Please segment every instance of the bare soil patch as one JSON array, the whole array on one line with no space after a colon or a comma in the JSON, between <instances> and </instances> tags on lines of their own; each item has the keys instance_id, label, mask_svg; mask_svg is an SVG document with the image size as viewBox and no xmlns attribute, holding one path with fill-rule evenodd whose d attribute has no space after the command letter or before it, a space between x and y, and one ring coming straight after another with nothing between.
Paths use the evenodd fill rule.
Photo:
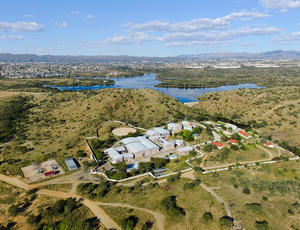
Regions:
<instances>
[{"instance_id":1,"label":"bare soil patch","mask_svg":"<svg viewBox=\"0 0 300 230\"><path fill-rule=\"evenodd\" d=\"M128 127L124 127L120 128L117 128L112 131L113 134L117 136L125 136L129 134L130 133L135 133L136 131L136 129Z\"/></svg>"}]
</instances>

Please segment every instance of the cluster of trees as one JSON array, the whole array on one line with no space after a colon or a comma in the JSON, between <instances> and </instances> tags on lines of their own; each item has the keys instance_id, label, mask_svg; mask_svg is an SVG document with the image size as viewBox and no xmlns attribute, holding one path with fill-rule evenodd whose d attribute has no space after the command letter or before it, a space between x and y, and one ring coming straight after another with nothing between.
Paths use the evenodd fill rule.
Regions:
<instances>
[{"instance_id":1,"label":"cluster of trees","mask_svg":"<svg viewBox=\"0 0 300 230\"><path fill-rule=\"evenodd\" d=\"M108 193L109 193L114 183L106 181L102 181L102 182L98 184L88 183L83 183L78 185L77 190L80 194L82 194L86 196L90 199L94 199L95 197L102 198Z\"/></svg>"},{"instance_id":2,"label":"cluster of trees","mask_svg":"<svg viewBox=\"0 0 300 230\"><path fill-rule=\"evenodd\" d=\"M196 186L201 184L201 180L199 179L195 179L193 182L189 183L185 183L183 187L183 190L192 189Z\"/></svg>"},{"instance_id":3,"label":"cluster of trees","mask_svg":"<svg viewBox=\"0 0 300 230\"><path fill-rule=\"evenodd\" d=\"M23 125L22 127L22 122L27 116L29 112L29 109L33 107L33 104L31 103L31 99L30 97L18 96L14 96L3 101L0 105L0 143L3 142L9 141L14 135L22 131Z\"/></svg>"},{"instance_id":4,"label":"cluster of trees","mask_svg":"<svg viewBox=\"0 0 300 230\"><path fill-rule=\"evenodd\" d=\"M165 212L169 217L174 218L186 215L184 209L178 206L177 205L176 200L176 196L172 196L174 195L170 196L169 196L162 199L160 203L162 207Z\"/></svg>"},{"instance_id":5,"label":"cluster of trees","mask_svg":"<svg viewBox=\"0 0 300 230\"><path fill-rule=\"evenodd\" d=\"M124 230L133 230L138 222L139 218L138 220L138 217L132 215L127 218L122 220L120 226L121 224L121 228Z\"/></svg>"},{"instance_id":6,"label":"cluster of trees","mask_svg":"<svg viewBox=\"0 0 300 230\"><path fill-rule=\"evenodd\" d=\"M169 183L173 183L180 180L180 173L177 173L177 174L169 176L167 179L168 184Z\"/></svg>"},{"instance_id":7,"label":"cluster of trees","mask_svg":"<svg viewBox=\"0 0 300 230\"><path fill-rule=\"evenodd\" d=\"M283 86L290 86L299 85L300 80L299 75L299 68L262 68L248 67L242 66L242 68L232 69L227 69L207 68L199 70L197 69L184 69L186 68L178 69L178 68L165 71L158 74L158 80L163 81L157 86L164 87L176 87L187 88L216 87L224 85L233 85L247 83L255 83L264 86L270 86L274 87L274 85ZM283 76L288 76L292 80L289 82L287 82Z\"/></svg>"},{"instance_id":8,"label":"cluster of trees","mask_svg":"<svg viewBox=\"0 0 300 230\"><path fill-rule=\"evenodd\" d=\"M279 142L279 146L280 146L285 149L289 150L289 151L294 153L295 155L300 156L300 148L296 146L294 146L285 141L280 143Z\"/></svg>"},{"instance_id":9,"label":"cluster of trees","mask_svg":"<svg viewBox=\"0 0 300 230\"><path fill-rule=\"evenodd\" d=\"M123 179L128 177L137 175L152 171L156 169L162 168L168 164L170 160L169 159L159 158L151 158L151 161L147 162L140 162L137 170L134 169L129 172L127 170L128 168L125 162L121 162L114 165L114 169L113 170L109 170L105 172L108 177L115 179Z\"/></svg>"},{"instance_id":10,"label":"cluster of trees","mask_svg":"<svg viewBox=\"0 0 300 230\"><path fill-rule=\"evenodd\" d=\"M96 218L86 219L78 209L82 206L75 198L69 198L64 200L58 200L53 204L44 209L39 209L37 215L32 214L27 217L27 223L31 225L35 229L76 229L91 230L95 230L99 228L99 220Z\"/></svg>"},{"instance_id":11,"label":"cluster of trees","mask_svg":"<svg viewBox=\"0 0 300 230\"><path fill-rule=\"evenodd\" d=\"M262 213L262 205L259 203L255 202L253 203L246 203L245 206L247 209L253 212L258 214Z\"/></svg>"}]
</instances>

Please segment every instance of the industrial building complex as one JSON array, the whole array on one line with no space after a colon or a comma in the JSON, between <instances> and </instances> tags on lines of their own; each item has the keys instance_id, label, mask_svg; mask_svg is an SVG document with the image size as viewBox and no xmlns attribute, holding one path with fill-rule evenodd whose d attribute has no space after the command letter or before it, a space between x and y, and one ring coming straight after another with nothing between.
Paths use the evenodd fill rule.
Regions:
<instances>
[{"instance_id":1,"label":"industrial building complex","mask_svg":"<svg viewBox=\"0 0 300 230\"><path fill-rule=\"evenodd\" d=\"M185 141L177 139L176 140L169 138L174 134L186 129L190 130L194 126L189 122L185 121L180 123L169 123L166 129L162 127L156 127L152 129L147 130L144 135L136 137L129 137L122 139L112 147L105 150L104 152L108 157L112 164L125 161L132 161L135 159L141 159L154 156L154 155L164 153L170 153L171 151L175 151L181 155L186 154L194 149L185 145Z\"/></svg>"}]
</instances>

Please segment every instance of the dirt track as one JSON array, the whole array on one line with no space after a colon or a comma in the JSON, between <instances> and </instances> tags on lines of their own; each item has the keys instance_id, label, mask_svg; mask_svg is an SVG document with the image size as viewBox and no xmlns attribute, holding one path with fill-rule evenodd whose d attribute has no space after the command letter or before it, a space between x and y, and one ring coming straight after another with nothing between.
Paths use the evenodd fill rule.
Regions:
<instances>
[{"instance_id":1,"label":"dirt track","mask_svg":"<svg viewBox=\"0 0 300 230\"><path fill-rule=\"evenodd\" d=\"M50 190L46 190L42 189L37 192L38 194L55 197L62 198L67 198L74 197L74 198L82 200L82 203L91 210L96 217L100 219L100 221L106 228L111 229L121 229L104 211L104 210L99 207L95 202L89 200L77 195L70 193L61 192ZM36 185L29 185L25 183L19 179L15 177L10 177L0 174L0 180L20 188L27 190L34 188L36 188Z\"/></svg>"}]
</instances>

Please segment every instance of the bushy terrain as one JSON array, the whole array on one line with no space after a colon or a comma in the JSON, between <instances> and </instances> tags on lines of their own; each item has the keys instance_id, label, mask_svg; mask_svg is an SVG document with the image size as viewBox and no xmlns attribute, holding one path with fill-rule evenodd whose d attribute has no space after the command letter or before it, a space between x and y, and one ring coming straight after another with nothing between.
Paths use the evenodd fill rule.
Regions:
<instances>
[{"instance_id":1,"label":"bushy terrain","mask_svg":"<svg viewBox=\"0 0 300 230\"><path fill-rule=\"evenodd\" d=\"M170 97L152 90L103 89L103 90L88 92L63 92L45 93L38 96L34 96L29 103L33 106L28 112L27 118L22 120L20 124L22 127L22 132L15 135L10 144L4 146L1 150L0 161L0 170L9 174L20 174L19 167L33 162L34 161L39 162L54 157L61 163L68 156L73 156L78 149L83 149L85 143L83 137L90 136L95 136L97 127L106 121L111 120L118 120L146 128L164 124L174 116L179 113L185 113L187 108L176 100ZM11 100L3 96L0 100Z\"/></svg>"},{"instance_id":2,"label":"bushy terrain","mask_svg":"<svg viewBox=\"0 0 300 230\"><path fill-rule=\"evenodd\" d=\"M258 129L268 136L272 136L272 139L281 142L286 141L292 145L296 145L300 146L300 120L299 116L300 108L300 87L274 87L276 88L254 89L242 89L233 91L209 93L199 97L200 102L194 108L202 109L208 112L208 114L221 114L236 121L251 124L253 127Z\"/></svg>"},{"instance_id":3,"label":"bushy terrain","mask_svg":"<svg viewBox=\"0 0 300 230\"><path fill-rule=\"evenodd\" d=\"M164 87L180 87L185 88L208 87L216 87L226 85L233 85L245 83L253 83L257 84L261 86L271 87L276 86L291 86L300 85L300 68L295 67L275 68L265 68L245 67L241 67L243 68L231 69L203 68L199 69L190 69L176 68L163 71L158 75L158 80L163 81L157 86Z\"/></svg>"}]
</instances>

